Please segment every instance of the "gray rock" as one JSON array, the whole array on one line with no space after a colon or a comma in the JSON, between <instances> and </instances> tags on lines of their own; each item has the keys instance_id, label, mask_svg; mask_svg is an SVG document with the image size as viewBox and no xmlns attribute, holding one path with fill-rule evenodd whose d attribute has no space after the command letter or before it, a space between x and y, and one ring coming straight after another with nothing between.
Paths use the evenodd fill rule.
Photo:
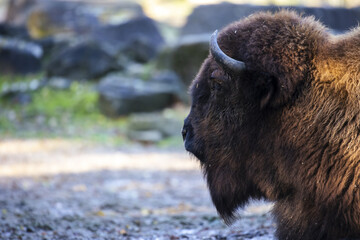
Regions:
<instances>
[{"instance_id":1,"label":"gray rock","mask_svg":"<svg viewBox=\"0 0 360 240\"><path fill-rule=\"evenodd\" d=\"M71 86L72 80L66 78L60 77L52 77L47 80L47 86L52 87L50 88L62 90L69 89Z\"/></svg>"},{"instance_id":2,"label":"gray rock","mask_svg":"<svg viewBox=\"0 0 360 240\"><path fill-rule=\"evenodd\" d=\"M31 102L31 97L30 93L36 91L45 86L46 82L45 80L34 79L28 82L16 82L9 84L3 84L3 85L0 92L0 99L11 102L11 103L22 104L26 104Z\"/></svg>"},{"instance_id":3,"label":"gray rock","mask_svg":"<svg viewBox=\"0 0 360 240\"><path fill-rule=\"evenodd\" d=\"M100 95L99 102L100 109L103 114L110 117L116 117L135 112L148 112L160 110L172 104L174 101L173 87L168 84L151 82L146 82L142 80L138 79L125 78L115 74L111 74L99 82L98 91Z\"/></svg>"},{"instance_id":4,"label":"gray rock","mask_svg":"<svg viewBox=\"0 0 360 240\"><path fill-rule=\"evenodd\" d=\"M41 58L43 54L43 51L41 47L35 43L22 40L16 38L4 37L0 36L0 74L25 74L36 73L41 70Z\"/></svg>"},{"instance_id":5,"label":"gray rock","mask_svg":"<svg viewBox=\"0 0 360 240\"><path fill-rule=\"evenodd\" d=\"M100 23L97 17L85 11L84 4L72 1L37 1L36 6L32 8L27 18L26 23L30 33L30 35L36 38L41 38L61 34L72 35L76 36L92 32Z\"/></svg>"},{"instance_id":6,"label":"gray rock","mask_svg":"<svg viewBox=\"0 0 360 240\"><path fill-rule=\"evenodd\" d=\"M92 12L100 18L101 18L101 22L109 24L119 24L129 20L137 18L145 15L141 5L133 1L112 1L114 2L109 2L102 4L101 2L97 2L97 4L90 4L87 9Z\"/></svg>"},{"instance_id":7,"label":"gray rock","mask_svg":"<svg viewBox=\"0 0 360 240\"><path fill-rule=\"evenodd\" d=\"M39 45L40 45L43 50L43 56L42 58L43 66L46 66L49 60L50 60L52 56L56 56L56 54L58 54L71 46L71 41L70 41L66 39L62 39L54 37L47 37L45 38L37 39L33 40L33 42Z\"/></svg>"},{"instance_id":8,"label":"gray rock","mask_svg":"<svg viewBox=\"0 0 360 240\"><path fill-rule=\"evenodd\" d=\"M329 28L334 31L339 33L347 31L353 28L358 26L360 17L360 12L359 8L354 8L350 9L344 8L320 8L300 7L295 8L290 8L300 13L304 13L305 16L314 16L318 20L323 23Z\"/></svg>"},{"instance_id":9,"label":"gray rock","mask_svg":"<svg viewBox=\"0 0 360 240\"><path fill-rule=\"evenodd\" d=\"M158 112L156 113L141 113L131 114L129 120L128 135L130 139L141 142L158 142L166 138L174 136L180 136L179 134L181 130L182 125L182 121L172 117L167 116L163 113Z\"/></svg>"},{"instance_id":10,"label":"gray rock","mask_svg":"<svg viewBox=\"0 0 360 240\"><path fill-rule=\"evenodd\" d=\"M146 62L156 56L156 55L164 44L164 40L159 31L154 21L146 17L140 17L121 24L103 26L99 28L93 33L92 37L102 44L108 51L117 54L124 53L132 59L141 62Z\"/></svg>"},{"instance_id":11,"label":"gray rock","mask_svg":"<svg viewBox=\"0 0 360 240\"><path fill-rule=\"evenodd\" d=\"M298 7L261 6L226 3L220 3L222 4L207 5L203 5L196 8L188 18L187 21L182 30L182 35L208 33L210 33L217 29L220 29L232 22L245 17L258 11L269 11L274 12L280 9L291 9L303 14L306 16L312 15L330 28L338 32L342 32L357 26L360 18L360 12L358 8L349 9L343 8L320 8Z\"/></svg>"},{"instance_id":12,"label":"gray rock","mask_svg":"<svg viewBox=\"0 0 360 240\"><path fill-rule=\"evenodd\" d=\"M187 92L187 88L176 73L172 71L168 70L163 70L165 71L159 71L157 72L151 77L150 82L166 84L170 86L171 86L173 94L175 95L178 100L185 103L189 103L190 101L189 96Z\"/></svg>"},{"instance_id":13,"label":"gray rock","mask_svg":"<svg viewBox=\"0 0 360 240\"><path fill-rule=\"evenodd\" d=\"M122 66L117 65L116 59L100 47L97 43L91 42L83 42L66 48L62 51L54 54L49 61L48 65L46 67L46 72L48 77L55 76L69 78L74 80L93 79L99 78L114 70L122 69Z\"/></svg>"},{"instance_id":14,"label":"gray rock","mask_svg":"<svg viewBox=\"0 0 360 240\"><path fill-rule=\"evenodd\" d=\"M180 78L186 88L188 87L198 71L201 65L204 60L208 55L209 51L209 42L210 34L199 34L197 35L189 35L181 38L175 46L169 47L162 52L157 60L157 64L160 69L170 69L174 71Z\"/></svg>"},{"instance_id":15,"label":"gray rock","mask_svg":"<svg viewBox=\"0 0 360 240\"><path fill-rule=\"evenodd\" d=\"M25 40L31 40L31 38L26 27L24 26L18 26L10 24L4 23L0 23L0 34L1 36L15 38Z\"/></svg>"}]
</instances>

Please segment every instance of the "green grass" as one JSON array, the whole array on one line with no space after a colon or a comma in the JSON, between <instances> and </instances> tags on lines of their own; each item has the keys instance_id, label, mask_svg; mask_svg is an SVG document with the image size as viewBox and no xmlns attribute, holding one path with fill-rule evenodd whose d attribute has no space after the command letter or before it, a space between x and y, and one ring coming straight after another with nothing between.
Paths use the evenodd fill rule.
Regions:
<instances>
[{"instance_id":1,"label":"green grass","mask_svg":"<svg viewBox=\"0 0 360 240\"><path fill-rule=\"evenodd\" d=\"M165 148L167 149L172 148L183 147L183 142L182 138L179 133L179 136L175 136L167 138L161 141L156 145L161 148Z\"/></svg>"},{"instance_id":2,"label":"green grass","mask_svg":"<svg viewBox=\"0 0 360 240\"><path fill-rule=\"evenodd\" d=\"M44 87L36 91L30 93L31 101L26 104L15 103L12 99L0 99L0 135L1 139L8 138L63 138L71 140L76 140L108 146L125 146L133 143L127 136L127 131L129 124L129 117L122 117L115 119L110 119L102 115L98 107L98 94L95 89L95 83L87 82L73 82L69 89L64 90L54 89L50 87ZM36 78L40 80L41 76L17 77L3 77L0 78L0 90L5 86L19 81L24 82L28 82ZM155 145L161 148L165 148L174 147L182 145L181 136L163 140ZM163 110L163 115L169 117L179 119L183 119L186 113L183 109L179 111L171 109Z\"/></svg>"},{"instance_id":3,"label":"green grass","mask_svg":"<svg viewBox=\"0 0 360 240\"><path fill-rule=\"evenodd\" d=\"M90 118L99 118L99 111L96 105L97 99L97 93L93 90L93 86L85 84L81 84L77 82L73 82L68 90L57 90L46 87L37 92L32 95L33 102L26 107L26 115L36 115L41 114L47 117L54 117L58 119L70 115L69 117L76 119L85 117Z\"/></svg>"},{"instance_id":4,"label":"green grass","mask_svg":"<svg viewBox=\"0 0 360 240\"><path fill-rule=\"evenodd\" d=\"M45 87L30 93L32 101L27 104L21 104L15 103L11 99L0 99L0 136L10 138L61 138L80 139L108 145L117 144L125 144L127 141L124 133L125 133L127 122L126 118L120 118L115 120L107 118L101 114L98 108L98 95L95 89L95 85L91 83L85 83L73 82L69 89L62 90ZM19 81L26 82L33 80L34 76L24 78L16 77L1 77L0 84L1 89L5 86ZM39 76L34 77L39 79Z\"/></svg>"}]
</instances>

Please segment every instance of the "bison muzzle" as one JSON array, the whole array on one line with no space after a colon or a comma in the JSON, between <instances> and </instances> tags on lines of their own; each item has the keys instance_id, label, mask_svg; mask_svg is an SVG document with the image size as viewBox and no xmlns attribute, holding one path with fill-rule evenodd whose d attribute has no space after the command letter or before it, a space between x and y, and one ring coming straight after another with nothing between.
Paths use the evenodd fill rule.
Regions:
<instances>
[{"instance_id":1,"label":"bison muzzle","mask_svg":"<svg viewBox=\"0 0 360 240\"><path fill-rule=\"evenodd\" d=\"M360 27L342 35L334 36L320 23L309 17L302 17L292 11L281 11L275 14L267 13L257 13L226 27L218 34L214 32L210 44L210 52L190 88L192 106L184 125L183 134L186 149L199 159L208 185L212 200L218 212L227 224L235 219L237 209L244 206L250 199L264 199L274 202L273 212L277 225L276 237L281 240L322 240L360 238Z\"/></svg>"}]
</instances>

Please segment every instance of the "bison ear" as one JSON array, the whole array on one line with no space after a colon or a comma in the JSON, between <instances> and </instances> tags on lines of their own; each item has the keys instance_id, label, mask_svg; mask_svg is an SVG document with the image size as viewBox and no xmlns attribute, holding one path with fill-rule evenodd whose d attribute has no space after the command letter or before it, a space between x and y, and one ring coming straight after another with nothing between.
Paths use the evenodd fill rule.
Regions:
<instances>
[{"instance_id":1,"label":"bison ear","mask_svg":"<svg viewBox=\"0 0 360 240\"><path fill-rule=\"evenodd\" d=\"M271 87L270 85L268 90L267 88L267 91L261 96L260 103L260 109L263 109L269 104L270 100L274 93L274 88L271 84Z\"/></svg>"},{"instance_id":2,"label":"bison ear","mask_svg":"<svg viewBox=\"0 0 360 240\"><path fill-rule=\"evenodd\" d=\"M301 81L295 77L284 76L280 77L272 76L274 75L263 74L263 76L257 79L256 87L257 87L259 95L259 105L261 110L267 107L273 107L275 108L280 107L289 102L292 97L295 93L298 86Z\"/></svg>"},{"instance_id":3,"label":"bison ear","mask_svg":"<svg viewBox=\"0 0 360 240\"><path fill-rule=\"evenodd\" d=\"M256 82L256 87L258 91L260 109L264 109L268 106L275 106L277 101L276 100L276 86L278 86L277 80L275 77L267 75L263 75L262 77L258 78L260 80Z\"/></svg>"}]
</instances>

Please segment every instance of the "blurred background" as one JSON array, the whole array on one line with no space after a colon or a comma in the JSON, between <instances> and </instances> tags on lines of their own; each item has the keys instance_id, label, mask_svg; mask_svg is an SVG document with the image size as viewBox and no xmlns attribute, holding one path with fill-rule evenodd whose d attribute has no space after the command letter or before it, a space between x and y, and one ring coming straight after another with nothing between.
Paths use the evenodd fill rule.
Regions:
<instances>
[{"instance_id":1,"label":"blurred background","mask_svg":"<svg viewBox=\"0 0 360 240\"><path fill-rule=\"evenodd\" d=\"M327 26L335 33L340 33L357 26L360 18L360 0L272 0L234 1L222 2L214 0L141 0L137 1L113 0L0 0L0 135L2 139L15 138L61 138L84 141L114 147L128 146L132 144L149 145L160 147L181 147L182 143L180 132L182 120L186 115L190 101L187 92L188 86L198 70L201 63L208 53L208 40L211 33L231 22L260 10L275 11L282 7L291 8L306 15L313 15Z\"/></svg>"},{"instance_id":2,"label":"blurred background","mask_svg":"<svg viewBox=\"0 0 360 240\"><path fill-rule=\"evenodd\" d=\"M0 0L0 239L183 239L223 238L238 239L272 239L274 227L268 214L269 204L259 204L248 213L237 228L227 228L218 217L211 203L197 162L183 150L181 133L182 123L190 108L188 88L202 62L208 54L208 40L213 31L257 11L276 11L282 8L289 8L306 15L313 15L327 26L332 33L339 34L358 26L360 18L360 0L237 0L225 2L214 0Z\"/></svg>"}]
</instances>

